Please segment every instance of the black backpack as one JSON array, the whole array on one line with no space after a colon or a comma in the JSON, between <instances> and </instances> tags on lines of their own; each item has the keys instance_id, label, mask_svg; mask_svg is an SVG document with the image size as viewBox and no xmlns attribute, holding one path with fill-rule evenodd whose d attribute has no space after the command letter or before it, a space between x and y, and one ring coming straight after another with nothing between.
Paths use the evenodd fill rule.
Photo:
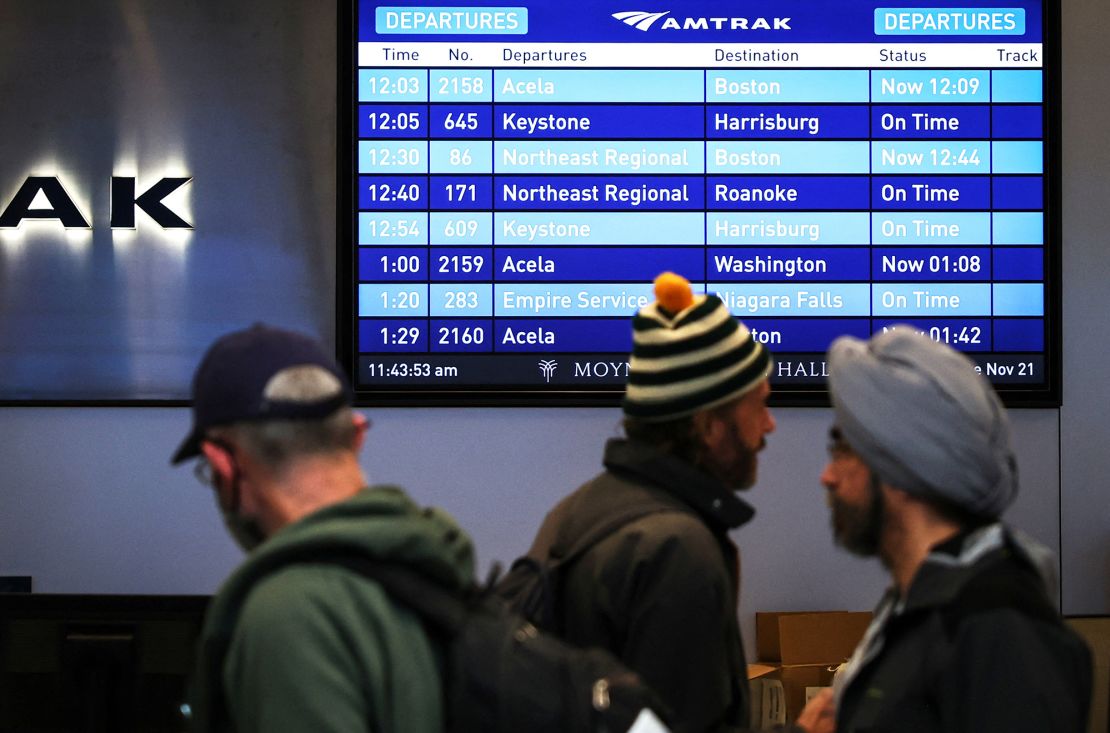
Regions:
<instances>
[{"instance_id":1,"label":"black backpack","mask_svg":"<svg viewBox=\"0 0 1110 733\"><path fill-rule=\"evenodd\" d=\"M647 709L665 724L668 718L665 707L636 674L605 649L575 647L537 628L494 591L492 579L484 588L472 587L464 592L451 590L402 565L375 559L347 546L329 546L270 554L259 568L254 581L290 564L335 564L379 583L392 599L420 616L431 639L445 652L445 712L447 733L625 733ZM223 659L230 641L231 629L211 641L207 677L214 687L206 692L212 708L206 722L212 730L223 730L229 716L220 683ZM237 589L238 597L228 602L232 608L240 608L254 583ZM635 518L631 512L605 525L606 534ZM639 510L636 516L652 513Z\"/></svg>"},{"instance_id":2,"label":"black backpack","mask_svg":"<svg viewBox=\"0 0 1110 733\"><path fill-rule=\"evenodd\" d=\"M637 676L605 649L578 649L539 629L512 610L490 590L491 583L459 595L409 569L355 554L331 554L311 558L304 561L339 565L379 583L392 599L420 616L431 637L445 650L445 691L447 730L451 733L625 733L646 708L663 720L659 701Z\"/></svg>"}]
</instances>

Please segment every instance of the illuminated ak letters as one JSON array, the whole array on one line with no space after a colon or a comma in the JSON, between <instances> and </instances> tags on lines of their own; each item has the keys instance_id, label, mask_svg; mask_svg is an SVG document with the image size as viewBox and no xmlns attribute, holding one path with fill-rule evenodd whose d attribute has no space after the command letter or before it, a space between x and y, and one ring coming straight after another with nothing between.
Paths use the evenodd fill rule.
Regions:
<instances>
[{"instance_id":1,"label":"illuminated ak letters","mask_svg":"<svg viewBox=\"0 0 1110 733\"><path fill-rule=\"evenodd\" d=\"M17 228L26 220L58 220L67 228L90 228L90 225L56 177L30 176L23 184L0 216L0 228ZM163 178L140 194L136 196L136 179L132 177L112 177L110 223L111 228L135 228L136 208L140 208L164 229L191 229L192 225L165 205L162 201L192 178Z\"/></svg>"}]
</instances>

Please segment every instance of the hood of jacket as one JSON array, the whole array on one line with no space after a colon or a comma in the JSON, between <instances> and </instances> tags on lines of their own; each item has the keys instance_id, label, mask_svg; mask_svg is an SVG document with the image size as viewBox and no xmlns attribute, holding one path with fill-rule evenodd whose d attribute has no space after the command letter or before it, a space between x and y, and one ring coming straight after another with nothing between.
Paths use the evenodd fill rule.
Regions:
<instances>
[{"instance_id":1,"label":"hood of jacket","mask_svg":"<svg viewBox=\"0 0 1110 733\"><path fill-rule=\"evenodd\" d=\"M209 611L209 621L217 623L230 613L234 623L234 612L243 594L260 578L300 557L331 551L364 553L369 557L404 565L449 588L462 588L472 580L474 571L473 547L469 538L449 515L439 509L418 507L398 486L378 486L362 490L350 499L325 507L278 531L254 550L223 584Z\"/></svg>"},{"instance_id":2,"label":"hood of jacket","mask_svg":"<svg viewBox=\"0 0 1110 733\"><path fill-rule=\"evenodd\" d=\"M379 486L362 490L349 499L323 508L280 530L255 549L224 583L208 608L193 688L194 722L202 730L218 730L224 714L218 690L222 663L233 634L240 609L249 592L261 578L304 559L338 554L364 554L368 557L404 566L447 588L461 589L472 583L474 571L473 549L470 539L449 515L440 510L417 506L399 487Z\"/></svg>"}]
</instances>

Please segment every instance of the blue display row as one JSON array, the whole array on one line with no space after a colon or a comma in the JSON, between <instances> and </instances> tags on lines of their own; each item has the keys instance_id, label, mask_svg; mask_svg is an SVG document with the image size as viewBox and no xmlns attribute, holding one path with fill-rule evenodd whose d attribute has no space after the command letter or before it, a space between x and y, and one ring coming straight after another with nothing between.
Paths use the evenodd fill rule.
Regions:
<instances>
[{"instance_id":1,"label":"blue display row","mask_svg":"<svg viewBox=\"0 0 1110 733\"><path fill-rule=\"evenodd\" d=\"M1038 210L1043 208L1043 178L1039 176L560 176L461 176L379 175L359 177L358 206L364 211L483 210L799 210Z\"/></svg>"},{"instance_id":2,"label":"blue display row","mask_svg":"<svg viewBox=\"0 0 1110 733\"><path fill-rule=\"evenodd\" d=\"M513 245L546 246L605 245L613 246L796 245L808 246L872 244L958 246L981 245L1039 245L1044 243L1044 215L1040 212L970 212L948 211L906 212L673 212L655 211L633 212L488 212L444 211L436 212L361 212L358 216L358 244L392 246L445 245Z\"/></svg>"},{"instance_id":3,"label":"blue display row","mask_svg":"<svg viewBox=\"0 0 1110 733\"><path fill-rule=\"evenodd\" d=\"M695 248L590 247L543 250L522 247L478 248L386 248L364 247L359 250L359 279L363 281L416 282L426 281L441 282L543 281L605 279L615 281L645 282L666 269L688 274L703 272L705 265L705 253Z\"/></svg>"},{"instance_id":4,"label":"blue display row","mask_svg":"<svg viewBox=\"0 0 1110 733\"><path fill-rule=\"evenodd\" d=\"M692 279L741 282L938 281L1041 281L1044 276L1044 251L1041 247L899 248L848 247L823 249L805 248L716 248L707 252L697 248L575 247L544 249L526 247L410 248L363 247L359 249L358 272L360 282L547 282L605 280L613 282L643 282L668 269Z\"/></svg>"},{"instance_id":5,"label":"blue display row","mask_svg":"<svg viewBox=\"0 0 1110 733\"><path fill-rule=\"evenodd\" d=\"M631 332L626 318L570 319L386 319L374 318L359 320L359 351L363 353L478 352L604 352L627 353L631 350ZM865 338L886 328L908 325L959 350L971 352L1004 351L1042 351L1044 347L1044 319L908 319L830 318L766 319L752 318L744 320L756 339L778 352L825 352L836 337L845 334Z\"/></svg>"},{"instance_id":6,"label":"blue display row","mask_svg":"<svg viewBox=\"0 0 1110 733\"><path fill-rule=\"evenodd\" d=\"M525 140L513 141L461 140L360 140L357 145L358 172L364 174L660 174L664 175L713 173L764 174L1042 174L1045 155L1042 142L1034 140L973 140L948 142L915 140L861 141L686 141L664 140L638 141Z\"/></svg>"},{"instance_id":7,"label":"blue display row","mask_svg":"<svg viewBox=\"0 0 1110 733\"><path fill-rule=\"evenodd\" d=\"M1042 283L971 283L938 281L901 283L818 283L806 284L709 282L703 287L719 296L732 313L740 316L791 317L847 317L851 316L934 317L1044 316L1045 299ZM624 317L654 301L650 283L519 283L481 283L360 283L358 287L358 316L363 317Z\"/></svg>"},{"instance_id":8,"label":"blue display row","mask_svg":"<svg viewBox=\"0 0 1110 733\"><path fill-rule=\"evenodd\" d=\"M979 103L1039 103L1043 101L1043 77L1040 69L950 70L913 69L781 70L614 69L496 69L430 70L403 68L359 68L358 73L358 102L450 102L669 104L734 103L802 104L813 103Z\"/></svg>"},{"instance_id":9,"label":"blue display row","mask_svg":"<svg viewBox=\"0 0 1110 733\"><path fill-rule=\"evenodd\" d=\"M511 352L580 351L593 352L616 351L628 352L631 348L631 334L626 317L573 322L567 321L555 322L537 319L515 319L497 322L490 319L360 319L359 324L359 352Z\"/></svg>"},{"instance_id":10,"label":"blue display row","mask_svg":"<svg viewBox=\"0 0 1110 733\"><path fill-rule=\"evenodd\" d=\"M1041 105L825 105L821 106L791 105L505 105L384 103L359 105L359 138L367 139L471 138L476 139L782 139L919 139L1041 138L1043 134L1043 111Z\"/></svg>"}]
</instances>

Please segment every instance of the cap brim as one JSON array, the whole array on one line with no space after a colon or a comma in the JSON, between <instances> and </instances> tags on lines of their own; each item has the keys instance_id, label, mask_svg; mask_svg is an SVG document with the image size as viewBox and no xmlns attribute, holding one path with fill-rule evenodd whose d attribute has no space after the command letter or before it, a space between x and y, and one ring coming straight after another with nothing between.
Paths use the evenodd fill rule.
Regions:
<instances>
[{"instance_id":1,"label":"cap brim","mask_svg":"<svg viewBox=\"0 0 1110 733\"><path fill-rule=\"evenodd\" d=\"M202 432L194 428L181 444L171 459L171 465L176 465L186 460L200 455L201 451L200 446L203 437Z\"/></svg>"}]
</instances>

